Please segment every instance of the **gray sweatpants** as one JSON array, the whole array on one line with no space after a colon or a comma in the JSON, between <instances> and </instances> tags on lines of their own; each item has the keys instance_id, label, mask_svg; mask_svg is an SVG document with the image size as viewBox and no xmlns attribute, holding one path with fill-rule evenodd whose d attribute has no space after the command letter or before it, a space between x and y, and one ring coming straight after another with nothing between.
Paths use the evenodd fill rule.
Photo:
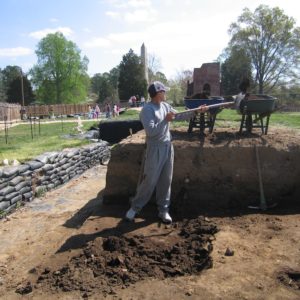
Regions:
<instances>
[{"instance_id":1,"label":"gray sweatpants","mask_svg":"<svg viewBox=\"0 0 300 300\"><path fill-rule=\"evenodd\" d=\"M147 145L145 162L142 180L140 184L137 189L137 193L132 201L131 207L138 213L147 203L150 199L155 188L156 188L156 200L158 207L160 213L168 212L170 204L171 186L172 178L173 174L174 152L173 145L170 143L166 144L160 145Z\"/></svg>"}]
</instances>

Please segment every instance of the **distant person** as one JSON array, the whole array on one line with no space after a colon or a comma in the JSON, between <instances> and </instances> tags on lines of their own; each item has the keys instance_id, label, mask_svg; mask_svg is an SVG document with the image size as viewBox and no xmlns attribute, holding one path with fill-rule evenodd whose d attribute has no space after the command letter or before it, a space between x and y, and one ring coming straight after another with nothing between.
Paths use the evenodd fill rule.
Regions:
<instances>
[{"instance_id":1,"label":"distant person","mask_svg":"<svg viewBox=\"0 0 300 300\"><path fill-rule=\"evenodd\" d=\"M136 97L134 96L132 96L132 107L136 107Z\"/></svg>"},{"instance_id":2,"label":"distant person","mask_svg":"<svg viewBox=\"0 0 300 300\"><path fill-rule=\"evenodd\" d=\"M239 86L240 92L236 97L235 95L235 108L236 108L238 112L243 112L245 100L249 97L248 89L250 88L250 82L249 78L245 77L244 77L241 82Z\"/></svg>"},{"instance_id":3,"label":"distant person","mask_svg":"<svg viewBox=\"0 0 300 300\"><path fill-rule=\"evenodd\" d=\"M96 103L95 110L96 118L98 119L100 116L100 111L101 113L99 105L97 104Z\"/></svg>"},{"instance_id":4,"label":"distant person","mask_svg":"<svg viewBox=\"0 0 300 300\"><path fill-rule=\"evenodd\" d=\"M92 118L95 119L96 117L96 112L94 106L92 109Z\"/></svg>"},{"instance_id":5,"label":"distant person","mask_svg":"<svg viewBox=\"0 0 300 300\"><path fill-rule=\"evenodd\" d=\"M133 102L132 103L132 98L131 96L128 102L130 108L131 106L132 108Z\"/></svg>"},{"instance_id":6,"label":"distant person","mask_svg":"<svg viewBox=\"0 0 300 300\"><path fill-rule=\"evenodd\" d=\"M119 115L118 112L118 108L117 104L114 104L113 109L113 116L116 117Z\"/></svg>"},{"instance_id":7,"label":"distant person","mask_svg":"<svg viewBox=\"0 0 300 300\"><path fill-rule=\"evenodd\" d=\"M22 106L20 111L21 119L22 120L26 120L27 119L26 110L25 106Z\"/></svg>"},{"instance_id":8,"label":"distant person","mask_svg":"<svg viewBox=\"0 0 300 300\"><path fill-rule=\"evenodd\" d=\"M142 107L144 107L145 103L145 99L144 96L142 96L140 102Z\"/></svg>"},{"instance_id":9,"label":"distant person","mask_svg":"<svg viewBox=\"0 0 300 300\"><path fill-rule=\"evenodd\" d=\"M111 108L109 103L106 103L105 107L106 117L107 118L111 118Z\"/></svg>"},{"instance_id":10,"label":"distant person","mask_svg":"<svg viewBox=\"0 0 300 300\"><path fill-rule=\"evenodd\" d=\"M93 118L93 110L91 106L89 104L88 109L88 118L91 119Z\"/></svg>"}]
</instances>

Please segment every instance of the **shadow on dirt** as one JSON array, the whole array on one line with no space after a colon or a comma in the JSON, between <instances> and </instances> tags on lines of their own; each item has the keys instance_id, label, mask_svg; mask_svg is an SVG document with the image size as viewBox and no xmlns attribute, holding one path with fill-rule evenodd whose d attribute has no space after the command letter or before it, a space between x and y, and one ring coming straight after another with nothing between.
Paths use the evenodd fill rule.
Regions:
<instances>
[{"instance_id":1,"label":"shadow on dirt","mask_svg":"<svg viewBox=\"0 0 300 300\"><path fill-rule=\"evenodd\" d=\"M85 222L88 218L99 219L106 217L112 217L120 220L116 226L89 234L80 234L72 236L66 240L64 244L60 248L57 253L81 248L89 242L94 240L98 237L119 236L123 235L149 225L158 221L157 214L154 205L149 205L150 207L145 208L143 212L140 216L143 220L141 221L129 222L123 218L128 208L128 205L118 205L102 204L102 191L98 193L96 198L92 199L74 215L62 225L68 228L75 228L79 229ZM161 226L160 222L157 226Z\"/></svg>"},{"instance_id":2,"label":"shadow on dirt","mask_svg":"<svg viewBox=\"0 0 300 300\"><path fill-rule=\"evenodd\" d=\"M129 205L113 204L102 204L102 191L98 193L97 197L91 200L84 206L73 216L65 222L64 226L68 228L75 228L79 229L85 222L88 218L99 219L106 217L112 217L120 220L116 226L108 228L88 234L81 233L70 237L65 242L58 250L57 253L68 251L72 249L79 249L99 237L121 236L157 222L159 228L162 225L157 216L157 209L155 203L152 201L144 208L139 216L138 221L133 222L129 222L123 219ZM277 215L300 214L300 205L296 198L290 198L286 197L277 203L276 207L269 209L263 211L259 209L251 209L247 207L240 207L233 204L227 207L205 206L181 202L181 206L171 206L171 212L174 222L179 222L185 219L192 219L201 216L210 218L217 217L235 217L245 215L259 214L270 215Z\"/></svg>"}]
</instances>

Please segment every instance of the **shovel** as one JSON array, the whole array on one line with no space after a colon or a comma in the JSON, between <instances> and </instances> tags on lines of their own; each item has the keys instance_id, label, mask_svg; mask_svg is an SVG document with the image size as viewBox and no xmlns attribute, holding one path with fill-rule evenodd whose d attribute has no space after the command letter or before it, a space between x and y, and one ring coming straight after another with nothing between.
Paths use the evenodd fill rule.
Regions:
<instances>
[{"instance_id":1,"label":"shovel","mask_svg":"<svg viewBox=\"0 0 300 300\"><path fill-rule=\"evenodd\" d=\"M276 203L270 204L272 205L267 205L267 202L265 198L261 171L260 160L258 151L258 147L255 145L254 144L256 158L258 174L259 183L260 197L260 205L258 206L248 206L248 208L253 209L260 209L264 211L269 208L271 208L277 205Z\"/></svg>"}]
</instances>

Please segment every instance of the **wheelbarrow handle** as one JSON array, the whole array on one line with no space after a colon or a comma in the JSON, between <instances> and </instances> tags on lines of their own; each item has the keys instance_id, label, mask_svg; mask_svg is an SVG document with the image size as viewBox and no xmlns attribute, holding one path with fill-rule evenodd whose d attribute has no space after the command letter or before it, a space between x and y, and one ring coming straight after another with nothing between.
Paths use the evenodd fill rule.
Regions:
<instances>
[{"instance_id":1,"label":"wheelbarrow handle","mask_svg":"<svg viewBox=\"0 0 300 300\"><path fill-rule=\"evenodd\" d=\"M216 103L218 104L206 105L205 107L209 109L220 107L233 105L235 103L233 100L232 102ZM190 109L189 109L185 111L175 113L175 119L176 119L181 116L189 113L198 111L199 109L199 107L196 108Z\"/></svg>"}]
</instances>

